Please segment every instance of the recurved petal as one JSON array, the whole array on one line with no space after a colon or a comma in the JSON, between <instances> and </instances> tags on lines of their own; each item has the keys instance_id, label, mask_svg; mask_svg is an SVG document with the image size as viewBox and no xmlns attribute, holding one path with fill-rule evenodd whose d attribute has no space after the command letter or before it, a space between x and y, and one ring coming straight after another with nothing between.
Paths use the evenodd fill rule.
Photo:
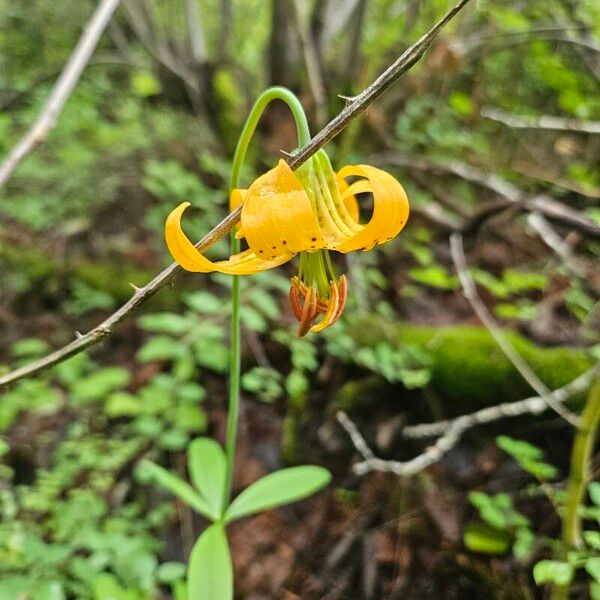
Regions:
<instances>
[{"instance_id":1,"label":"recurved petal","mask_svg":"<svg viewBox=\"0 0 600 600\"><path fill-rule=\"evenodd\" d=\"M344 179L338 179L338 186L342 199L351 218L357 223L359 222L359 214L360 214L358 202L354 194L359 193L359 192L349 189L351 188Z\"/></svg>"},{"instance_id":2,"label":"recurved petal","mask_svg":"<svg viewBox=\"0 0 600 600\"><path fill-rule=\"evenodd\" d=\"M244 200L241 218L242 226L248 245L258 257L271 257L287 254L293 254L306 250L317 250L325 245L320 233L318 223L307 194L302 185L285 161L281 160L276 167L257 179L249 188Z\"/></svg>"},{"instance_id":3,"label":"recurved petal","mask_svg":"<svg viewBox=\"0 0 600 600\"><path fill-rule=\"evenodd\" d=\"M206 273L216 271L233 275L246 275L276 267L290 260L292 255L281 255L265 260L258 258L250 249L232 256L227 260L214 262L208 259L197 250L181 228L181 218L183 213L190 204L189 202L184 202L171 212L167 219L165 226L165 240L170 253L174 260L180 264L186 270L194 272Z\"/></svg>"},{"instance_id":4,"label":"recurved petal","mask_svg":"<svg viewBox=\"0 0 600 600\"><path fill-rule=\"evenodd\" d=\"M342 190L342 193L370 191L373 196L373 213L369 222L365 224L360 231L332 249L342 252L348 252L361 249L367 250L378 244L384 243L395 237L405 225L409 215L409 204L405 191L399 182L392 176L384 171L368 165L345 166L338 172L338 179L342 180L346 177L353 176L361 177L367 180L368 187L360 181Z\"/></svg>"}]
</instances>

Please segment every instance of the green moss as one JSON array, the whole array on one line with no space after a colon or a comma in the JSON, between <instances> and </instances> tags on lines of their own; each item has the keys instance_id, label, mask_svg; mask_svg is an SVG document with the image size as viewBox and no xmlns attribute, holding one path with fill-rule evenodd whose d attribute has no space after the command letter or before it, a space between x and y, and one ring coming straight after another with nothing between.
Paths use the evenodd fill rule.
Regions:
<instances>
[{"instance_id":1,"label":"green moss","mask_svg":"<svg viewBox=\"0 0 600 600\"><path fill-rule=\"evenodd\" d=\"M513 401L524 398L534 393L499 348L486 329L479 327L457 326L433 327L412 325L401 323L375 323L371 320L354 324L350 329L355 340L363 345L369 346L383 340L399 344L415 344L432 356L432 375L431 386L442 401L449 414L457 414L502 402ZM549 348L541 347L512 331L505 331L511 342L540 378L551 390L565 385L592 366L592 361L584 349L568 346ZM370 378L348 383L341 389L338 401L347 407L350 398L353 408L372 401L380 396L381 389ZM359 400L361 394L365 395L365 399Z\"/></svg>"}]
</instances>

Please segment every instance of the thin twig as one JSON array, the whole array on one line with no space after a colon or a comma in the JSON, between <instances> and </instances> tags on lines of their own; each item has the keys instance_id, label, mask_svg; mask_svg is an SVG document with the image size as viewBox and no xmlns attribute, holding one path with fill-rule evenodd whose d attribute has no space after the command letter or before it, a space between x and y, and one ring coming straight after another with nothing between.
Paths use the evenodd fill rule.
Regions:
<instances>
[{"instance_id":1,"label":"thin twig","mask_svg":"<svg viewBox=\"0 0 600 600\"><path fill-rule=\"evenodd\" d=\"M528 399L486 408L471 414L448 420L405 427L402 432L405 437L415 439L440 435L438 439L421 454L407 461L387 460L376 457L361 434L357 427L343 411L337 412L336 417L349 436L355 448L364 459L353 465L354 474L363 475L372 471L379 471L392 473L398 476L406 476L413 475L436 463L459 442L465 432L472 427L505 418L528 414L539 414L548 409L547 399L537 396ZM587 390L600 373L599 363L565 386L550 393L555 402L563 402L573 395Z\"/></svg>"},{"instance_id":2,"label":"thin twig","mask_svg":"<svg viewBox=\"0 0 600 600\"><path fill-rule=\"evenodd\" d=\"M79 80L113 14L121 0L101 0L85 27L84 31L55 84L50 95L37 119L0 166L0 189L3 187L22 160L37 146L44 142L57 120L65 104Z\"/></svg>"},{"instance_id":3,"label":"thin twig","mask_svg":"<svg viewBox=\"0 0 600 600\"><path fill-rule=\"evenodd\" d=\"M536 129L577 132L583 133L596 134L600 134L600 121L587 121L560 117L548 115L536 116L529 116L512 114L493 107L484 107L479 113L485 118L499 122L511 128L522 129Z\"/></svg>"},{"instance_id":4,"label":"thin twig","mask_svg":"<svg viewBox=\"0 0 600 600\"><path fill-rule=\"evenodd\" d=\"M470 0L461 0L427 33L411 46L377 79L351 102L304 147L288 161L290 168L296 169L339 133L354 119L403 75L423 56L441 30ZM113 329L131 313L163 287L173 280L182 270L178 263L173 263L142 288L137 288L133 296L113 314L100 324L85 334L47 356L0 377L0 387L11 383L56 364L93 345L112 333ZM232 229L239 222L242 208L241 204L237 209L230 213L196 244L196 248L203 252Z\"/></svg>"},{"instance_id":5,"label":"thin twig","mask_svg":"<svg viewBox=\"0 0 600 600\"><path fill-rule=\"evenodd\" d=\"M461 233L453 233L450 239L450 244L452 259L465 296L476 314L500 348L525 380L548 405L553 410L573 426L578 426L578 417L553 399L550 391L510 342L498 324L483 303L477 292L475 283L469 272L464 252Z\"/></svg>"},{"instance_id":6,"label":"thin twig","mask_svg":"<svg viewBox=\"0 0 600 600\"><path fill-rule=\"evenodd\" d=\"M458 161L440 162L433 162L426 157L395 152L382 154L372 157L373 163L381 165L386 164L417 169L437 174L451 174L483 188L487 189L513 203L520 203L524 210L538 212L550 219L569 226L593 238L600 239L600 227L594 221L570 207L556 201L544 194L529 196L510 182L492 173L487 173L466 163Z\"/></svg>"},{"instance_id":7,"label":"thin twig","mask_svg":"<svg viewBox=\"0 0 600 600\"><path fill-rule=\"evenodd\" d=\"M568 271L577 277L581 278L585 278L587 274L586 268L578 258L574 256L568 243L556 232L552 226L544 216L538 212L531 212L528 217L528 222L538 233L543 241L563 262Z\"/></svg>"},{"instance_id":8,"label":"thin twig","mask_svg":"<svg viewBox=\"0 0 600 600\"><path fill-rule=\"evenodd\" d=\"M457 444L463 431L464 424L458 420L431 446L426 449L423 453L410 460L403 462L395 460L385 460L376 457L366 442L356 426L343 411L339 411L336 416L338 420L350 437L353 444L364 460L353 465L354 474L363 475L372 471L390 472L398 476L406 476L415 474L436 463L453 447Z\"/></svg>"},{"instance_id":9,"label":"thin twig","mask_svg":"<svg viewBox=\"0 0 600 600\"><path fill-rule=\"evenodd\" d=\"M527 414L537 415L541 414L548 409L548 405L544 399L539 396L534 396L526 399L485 408L457 418L467 420L467 428L470 428L505 418L519 416ZM573 396L587 390L600 373L600 364L597 364L566 385L553 391L549 394L556 403L563 403ZM441 435L453 425L457 419L450 419L431 423L425 423L404 427L402 431L403 436L410 439L417 439Z\"/></svg>"},{"instance_id":10,"label":"thin twig","mask_svg":"<svg viewBox=\"0 0 600 600\"><path fill-rule=\"evenodd\" d=\"M293 0L293 15L300 40L307 73L309 86L315 103L315 114L318 125L321 126L326 122L326 98L324 82L317 54L311 36L308 26L302 13L301 4L299 0Z\"/></svg>"}]
</instances>

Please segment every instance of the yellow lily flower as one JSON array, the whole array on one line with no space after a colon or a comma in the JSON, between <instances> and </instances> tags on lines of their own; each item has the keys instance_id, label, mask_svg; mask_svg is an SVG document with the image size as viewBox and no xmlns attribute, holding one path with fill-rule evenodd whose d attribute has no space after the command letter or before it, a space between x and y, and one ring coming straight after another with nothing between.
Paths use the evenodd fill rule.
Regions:
<instances>
[{"instance_id":1,"label":"yellow lily flower","mask_svg":"<svg viewBox=\"0 0 600 600\"><path fill-rule=\"evenodd\" d=\"M233 209L243 202L240 227L235 237L245 238L248 249L225 260L213 262L198 251L181 229L181 217L190 203L184 202L171 212L166 221L165 232L166 243L173 258L187 271L206 273L215 271L233 275L247 275L282 265L300 253L300 266L298 276L292 278L290 297L292 308L299 322L299 335L319 331L335 322L343 311L347 293L346 276L336 277L329 255L329 250L345 253L357 250L367 251L394 238L405 226L409 213L408 199L402 185L387 172L368 165L345 166L335 175L325 152L320 151L294 173L283 159L272 169L260 177L246 190L233 190L229 206ZM360 221L357 194L372 194L373 206L371 218L364 225ZM324 315L320 323L312 324L319 313ZM357 178L349 184L346 178Z\"/></svg>"}]
</instances>

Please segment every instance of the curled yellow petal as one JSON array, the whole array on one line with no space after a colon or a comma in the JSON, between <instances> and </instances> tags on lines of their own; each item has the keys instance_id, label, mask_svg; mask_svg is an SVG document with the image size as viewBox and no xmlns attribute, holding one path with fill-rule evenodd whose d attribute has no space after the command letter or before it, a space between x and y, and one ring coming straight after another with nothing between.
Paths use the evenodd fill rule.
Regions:
<instances>
[{"instance_id":1,"label":"curled yellow petal","mask_svg":"<svg viewBox=\"0 0 600 600\"><path fill-rule=\"evenodd\" d=\"M360 231L331 249L346 253L359 249L370 250L374 245L384 243L395 237L405 225L409 215L409 204L405 191L399 182L392 176L386 172L368 165L359 165L355 166L346 166L339 171L338 176L341 193L358 193L369 191L373 194L373 213L369 222L364 225ZM357 176L368 180L365 182L359 181L349 186L344 187L342 183L343 179L350 176Z\"/></svg>"},{"instance_id":2,"label":"curled yellow petal","mask_svg":"<svg viewBox=\"0 0 600 600\"><path fill-rule=\"evenodd\" d=\"M290 260L293 255L289 254L276 256L268 259L259 258L250 249L232 256L228 260L212 262L197 250L181 228L181 217L190 203L185 201L172 211L166 220L165 229L165 240L170 253L174 260L187 270L192 272L207 273L215 271L233 275L246 275L273 268Z\"/></svg>"},{"instance_id":3,"label":"curled yellow petal","mask_svg":"<svg viewBox=\"0 0 600 600\"><path fill-rule=\"evenodd\" d=\"M291 255L304 250L316 250L325 246L320 232L318 222L307 195L301 183L285 161L280 160L277 166L260 177L250 186L245 197L241 217L242 226L247 243L257 257L269 258L287 254Z\"/></svg>"}]
</instances>

